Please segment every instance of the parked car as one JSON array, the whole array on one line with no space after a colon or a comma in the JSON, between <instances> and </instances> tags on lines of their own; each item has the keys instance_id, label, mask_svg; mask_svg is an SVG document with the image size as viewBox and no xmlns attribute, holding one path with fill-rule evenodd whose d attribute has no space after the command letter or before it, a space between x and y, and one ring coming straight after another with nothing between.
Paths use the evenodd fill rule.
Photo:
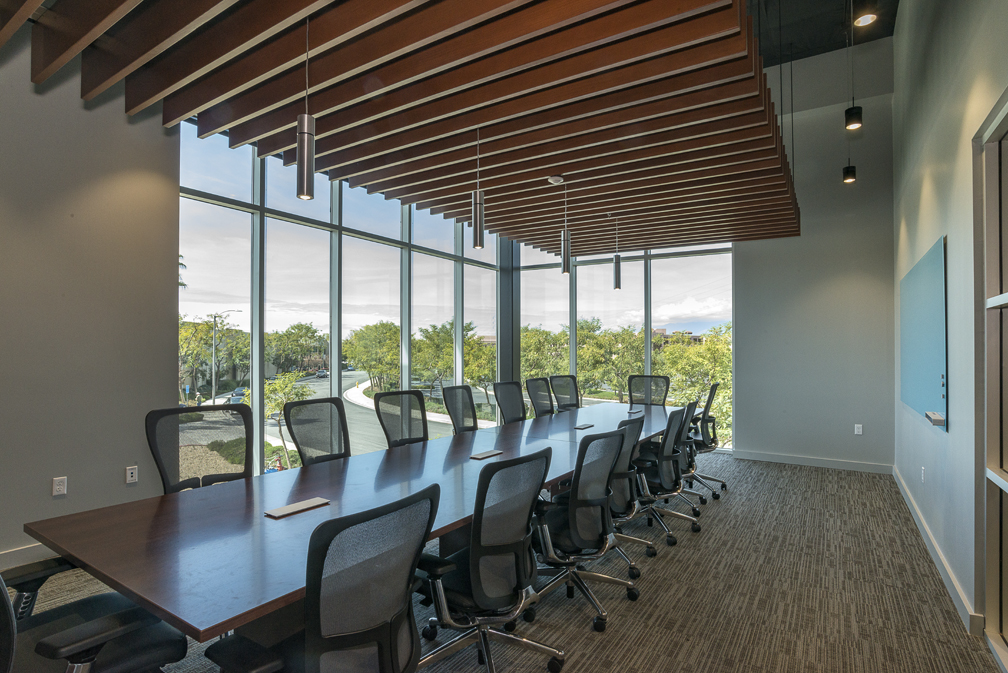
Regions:
<instances>
[{"instance_id":1,"label":"parked car","mask_svg":"<svg viewBox=\"0 0 1008 673\"><path fill-rule=\"evenodd\" d=\"M324 369L319 369L316 373L316 378L328 378L329 376L328 371Z\"/></svg>"},{"instance_id":2,"label":"parked car","mask_svg":"<svg viewBox=\"0 0 1008 673\"><path fill-rule=\"evenodd\" d=\"M243 403L243 396L233 396L228 399L228 404L239 404Z\"/></svg>"},{"instance_id":3,"label":"parked car","mask_svg":"<svg viewBox=\"0 0 1008 673\"><path fill-rule=\"evenodd\" d=\"M239 403L248 391L248 387L240 387L233 390L231 394L233 400L237 396Z\"/></svg>"}]
</instances>

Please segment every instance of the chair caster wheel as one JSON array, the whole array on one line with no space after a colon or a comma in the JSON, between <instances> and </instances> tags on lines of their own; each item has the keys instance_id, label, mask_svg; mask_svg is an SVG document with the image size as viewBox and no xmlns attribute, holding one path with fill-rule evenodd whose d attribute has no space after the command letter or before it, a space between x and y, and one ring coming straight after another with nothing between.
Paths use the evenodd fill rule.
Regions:
<instances>
[{"instance_id":1,"label":"chair caster wheel","mask_svg":"<svg viewBox=\"0 0 1008 673\"><path fill-rule=\"evenodd\" d=\"M691 480L687 480L686 482L689 488L693 488L694 482Z\"/></svg>"},{"instance_id":2,"label":"chair caster wheel","mask_svg":"<svg viewBox=\"0 0 1008 673\"><path fill-rule=\"evenodd\" d=\"M677 544L677 540L674 535L670 534L669 533L666 537L666 542L668 546L674 546Z\"/></svg>"},{"instance_id":3,"label":"chair caster wheel","mask_svg":"<svg viewBox=\"0 0 1008 673\"><path fill-rule=\"evenodd\" d=\"M694 517L698 517L701 515L701 511L697 508L693 507L691 512ZM703 504L706 504L706 501L704 501Z\"/></svg>"},{"instance_id":4,"label":"chair caster wheel","mask_svg":"<svg viewBox=\"0 0 1008 673\"><path fill-rule=\"evenodd\" d=\"M630 566L628 570L628 575L630 579L635 580L640 578L641 574L640 570L635 566Z\"/></svg>"},{"instance_id":5,"label":"chair caster wheel","mask_svg":"<svg viewBox=\"0 0 1008 673\"><path fill-rule=\"evenodd\" d=\"M604 632L606 627L606 620L600 616L596 616L593 620L592 624L593 628L596 632Z\"/></svg>"},{"instance_id":6,"label":"chair caster wheel","mask_svg":"<svg viewBox=\"0 0 1008 673\"><path fill-rule=\"evenodd\" d=\"M723 491L727 491L728 489L727 485L724 483L722 483L720 487L720 490Z\"/></svg>"},{"instance_id":7,"label":"chair caster wheel","mask_svg":"<svg viewBox=\"0 0 1008 673\"><path fill-rule=\"evenodd\" d=\"M511 632L515 631L516 627L516 621L509 621L511 622L506 622L504 625L504 630L507 632Z\"/></svg>"},{"instance_id":8,"label":"chair caster wheel","mask_svg":"<svg viewBox=\"0 0 1008 673\"><path fill-rule=\"evenodd\" d=\"M657 551L655 547L651 545L649 545L646 550L646 556L649 557L654 557L657 555Z\"/></svg>"},{"instance_id":9,"label":"chair caster wheel","mask_svg":"<svg viewBox=\"0 0 1008 673\"><path fill-rule=\"evenodd\" d=\"M707 503L707 498L702 496L701 496L698 498L701 505L706 505Z\"/></svg>"},{"instance_id":10,"label":"chair caster wheel","mask_svg":"<svg viewBox=\"0 0 1008 673\"><path fill-rule=\"evenodd\" d=\"M556 657L551 657L547 665L547 670L551 673L560 673L563 667L564 662Z\"/></svg>"},{"instance_id":11,"label":"chair caster wheel","mask_svg":"<svg viewBox=\"0 0 1008 673\"><path fill-rule=\"evenodd\" d=\"M719 500L721 496L720 497L720 493L719 493L715 491L714 493L713 491L711 497L715 500Z\"/></svg>"},{"instance_id":12,"label":"chair caster wheel","mask_svg":"<svg viewBox=\"0 0 1008 673\"><path fill-rule=\"evenodd\" d=\"M428 625L422 629L422 635L425 640L430 641L434 641L437 636L437 627Z\"/></svg>"},{"instance_id":13,"label":"chair caster wheel","mask_svg":"<svg viewBox=\"0 0 1008 673\"><path fill-rule=\"evenodd\" d=\"M574 597L574 587L568 585L566 588L566 595L568 599L573 599Z\"/></svg>"},{"instance_id":14,"label":"chair caster wheel","mask_svg":"<svg viewBox=\"0 0 1008 673\"><path fill-rule=\"evenodd\" d=\"M626 592L627 594L627 598L632 601L636 601L639 597L640 593L636 587L629 587Z\"/></svg>"},{"instance_id":15,"label":"chair caster wheel","mask_svg":"<svg viewBox=\"0 0 1008 673\"><path fill-rule=\"evenodd\" d=\"M531 623L535 621L536 615L536 611L534 607L530 607L525 610L523 614L523 618L525 622Z\"/></svg>"},{"instance_id":16,"label":"chair caster wheel","mask_svg":"<svg viewBox=\"0 0 1008 673\"><path fill-rule=\"evenodd\" d=\"M482 666L486 664L485 659L482 649L477 648L477 654L478 664Z\"/></svg>"},{"instance_id":17,"label":"chair caster wheel","mask_svg":"<svg viewBox=\"0 0 1008 673\"><path fill-rule=\"evenodd\" d=\"M701 532L701 526L697 523L693 523L691 526L691 531L695 533Z\"/></svg>"}]
</instances>

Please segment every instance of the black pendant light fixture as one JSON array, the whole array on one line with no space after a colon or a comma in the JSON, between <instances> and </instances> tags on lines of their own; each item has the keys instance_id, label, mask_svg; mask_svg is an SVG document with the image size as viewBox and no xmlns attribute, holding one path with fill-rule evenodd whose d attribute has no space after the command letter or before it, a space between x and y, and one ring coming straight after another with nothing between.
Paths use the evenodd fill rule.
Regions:
<instances>
[{"instance_id":1,"label":"black pendant light fixture","mask_svg":"<svg viewBox=\"0 0 1008 673\"><path fill-rule=\"evenodd\" d=\"M308 71L309 43L308 33L309 29L309 19L306 18L306 54L305 77L306 84L305 105L305 113L298 116L297 125L297 157L296 161L297 179L297 198L304 200L314 199L315 136L315 120L308 112L308 92L309 88Z\"/></svg>"},{"instance_id":2,"label":"black pendant light fixture","mask_svg":"<svg viewBox=\"0 0 1008 673\"><path fill-rule=\"evenodd\" d=\"M861 27L867 26L876 21L878 17L877 1L873 0L863 0L860 4L860 9L857 13L857 17L853 22L854 26Z\"/></svg>"},{"instance_id":3,"label":"black pendant light fixture","mask_svg":"<svg viewBox=\"0 0 1008 673\"><path fill-rule=\"evenodd\" d=\"M855 105L854 92L854 78L853 55L852 49L854 41L854 33L853 29L854 21L853 0L851 0L851 22L852 26L848 46L848 54L850 65L850 82L851 104L845 111L845 128L850 131L860 129L863 124L863 111L861 106Z\"/></svg>"},{"instance_id":4,"label":"black pendant light fixture","mask_svg":"<svg viewBox=\"0 0 1008 673\"><path fill-rule=\"evenodd\" d=\"M856 166L851 165L849 159L848 165L843 168L843 183L850 184L856 182Z\"/></svg>"},{"instance_id":5,"label":"black pendant light fixture","mask_svg":"<svg viewBox=\"0 0 1008 673\"><path fill-rule=\"evenodd\" d=\"M613 261L613 286L614 290L621 290L621 259L618 247L618 216L615 220L615 224L616 246Z\"/></svg>"},{"instance_id":6,"label":"black pendant light fixture","mask_svg":"<svg viewBox=\"0 0 1008 673\"><path fill-rule=\"evenodd\" d=\"M561 268L562 274L569 274L571 270L571 246L570 233L567 227L567 188L564 184L564 228L561 233L561 250L562 264Z\"/></svg>"},{"instance_id":7,"label":"black pendant light fixture","mask_svg":"<svg viewBox=\"0 0 1008 673\"><path fill-rule=\"evenodd\" d=\"M477 181L476 189L472 195L472 215L473 237L473 249L483 249L484 245L484 218L485 214L484 209L484 194L480 188L480 131L477 127Z\"/></svg>"}]
</instances>

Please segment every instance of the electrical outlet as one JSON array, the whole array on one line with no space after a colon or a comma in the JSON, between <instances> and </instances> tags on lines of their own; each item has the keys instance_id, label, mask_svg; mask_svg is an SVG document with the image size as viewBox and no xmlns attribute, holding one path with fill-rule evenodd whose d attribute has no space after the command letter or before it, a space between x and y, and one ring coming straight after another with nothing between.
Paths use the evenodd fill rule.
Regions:
<instances>
[{"instance_id":1,"label":"electrical outlet","mask_svg":"<svg viewBox=\"0 0 1008 673\"><path fill-rule=\"evenodd\" d=\"M925 483L925 469L922 465L921 474L921 478L922 484Z\"/></svg>"},{"instance_id":2,"label":"electrical outlet","mask_svg":"<svg viewBox=\"0 0 1008 673\"><path fill-rule=\"evenodd\" d=\"M67 493L67 477L58 477L53 479L52 490L52 496L65 496Z\"/></svg>"},{"instance_id":3,"label":"electrical outlet","mask_svg":"<svg viewBox=\"0 0 1008 673\"><path fill-rule=\"evenodd\" d=\"M135 483L138 481L138 470L137 466L126 467L126 484Z\"/></svg>"},{"instance_id":4,"label":"electrical outlet","mask_svg":"<svg viewBox=\"0 0 1008 673\"><path fill-rule=\"evenodd\" d=\"M862 424L855 424L854 427L854 434L859 436L862 435Z\"/></svg>"}]
</instances>

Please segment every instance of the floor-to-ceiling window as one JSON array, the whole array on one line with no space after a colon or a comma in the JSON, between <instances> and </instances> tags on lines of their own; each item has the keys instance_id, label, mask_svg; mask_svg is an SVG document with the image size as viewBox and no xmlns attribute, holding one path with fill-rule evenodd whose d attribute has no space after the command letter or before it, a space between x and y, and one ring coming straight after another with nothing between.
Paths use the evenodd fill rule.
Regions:
<instances>
[{"instance_id":1,"label":"floor-to-ceiling window","mask_svg":"<svg viewBox=\"0 0 1008 673\"><path fill-rule=\"evenodd\" d=\"M521 252L522 265L520 306L521 310L520 345L522 380L569 373L570 367L569 342L570 306L569 302L570 288L569 277L561 273L559 258L523 245Z\"/></svg>"},{"instance_id":2,"label":"floor-to-ceiling window","mask_svg":"<svg viewBox=\"0 0 1008 673\"><path fill-rule=\"evenodd\" d=\"M194 124L182 124L179 308L179 400L186 404L262 400L258 430L265 469L286 469L300 464L281 415L284 401L333 396L343 396L353 454L387 447L373 405L376 391L400 389L404 384L425 391L432 438L452 432L439 397L441 388L461 381L472 385L482 420L495 418L486 390L496 377L496 237L487 234L484 249L472 249L471 229L446 219L316 175L314 200L295 198L295 170L277 157L258 159L251 147L230 149L225 135L198 140ZM262 338L262 365L254 355L257 336Z\"/></svg>"}]
</instances>

